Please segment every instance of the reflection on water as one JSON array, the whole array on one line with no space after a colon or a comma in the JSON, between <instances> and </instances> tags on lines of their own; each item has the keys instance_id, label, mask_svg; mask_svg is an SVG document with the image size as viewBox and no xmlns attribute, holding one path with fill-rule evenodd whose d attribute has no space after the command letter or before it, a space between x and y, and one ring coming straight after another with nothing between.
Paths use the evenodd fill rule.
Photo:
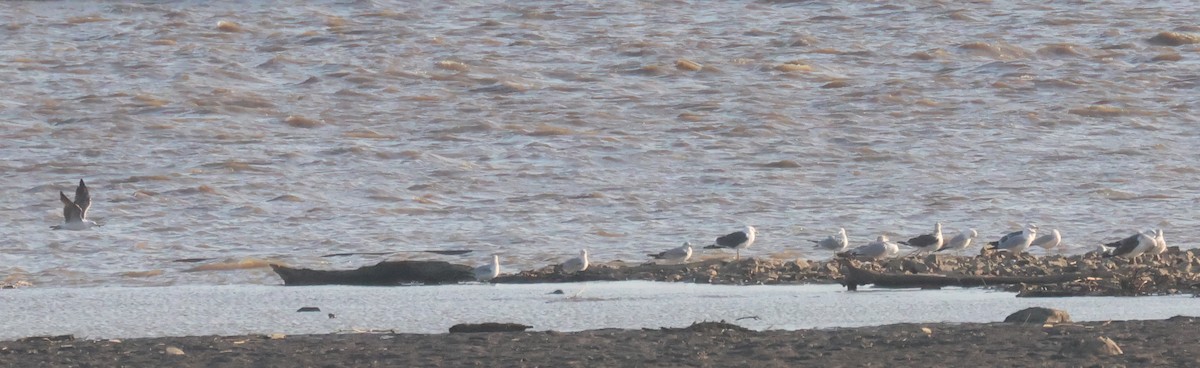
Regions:
<instances>
[{"instance_id":1,"label":"reflection on water","mask_svg":"<svg viewBox=\"0 0 1200 368\"><path fill-rule=\"evenodd\" d=\"M470 285L415 287L357 287L187 286L147 288L120 287L63 289L45 288L8 290L1 294L0 315L8 316L9 325L0 335L6 339L35 335L66 334L92 338L267 333L324 333L354 330L391 330L410 333L443 333L455 323L512 322L531 325L538 330L578 331L587 329L681 327L699 321L730 321L754 329L801 329L863 326L899 323L960 322L1000 322L1010 313L1032 306L1064 309L1077 321L1144 319L1162 319L1177 315L1194 315L1200 306L1200 297L1137 297L1016 298L1013 294L975 289L842 291L838 285L777 286L728 286L631 281L572 284ZM322 313L297 313L300 307L319 307ZM550 294L560 288L564 294Z\"/></svg>"}]
</instances>

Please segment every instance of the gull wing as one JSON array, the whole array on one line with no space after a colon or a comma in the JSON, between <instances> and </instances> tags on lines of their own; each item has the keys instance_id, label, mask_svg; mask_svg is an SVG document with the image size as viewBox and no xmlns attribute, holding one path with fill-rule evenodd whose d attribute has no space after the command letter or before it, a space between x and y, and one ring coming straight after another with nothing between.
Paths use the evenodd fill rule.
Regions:
<instances>
[{"instance_id":1,"label":"gull wing","mask_svg":"<svg viewBox=\"0 0 1200 368\"><path fill-rule=\"evenodd\" d=\"M67 198L64 193L60 191L60 200L64 205L63 214L65 223L78 222L82 222L82 210L74 203Z\"/></svg>"},{"instance_id":2,"label":"gull wing","mask_svg":"<svg viewBox=\"0 0 1200 368\"><path fill-rule=\"evenodd\" d=\"M909 239L905 244L910 246L917 247L926 247L935 244L937 239L934 235L930 234L923 234L916 237Z\"/></svg>"},{"instance_id":3,"label":"gull wing","mask_svg":"<svg viewBox=\"0 0 1200 368\"><path fill-rule=\"evenodd\" d=\"M90 207L91 201L89 192L82 178L76 190L74 204L79 208L81 220L85 218L87 212Z\"/></svg>"},{"instance_id":4,"label":"gull wing","mask_svg":"<svg viewBox=\"0 0 1200 368\"><path fill-rule=\"evenodd\" d=\"M737 232L731 233L720 237L716 239L716 245L727 248L733 248L740 244L745 243L748 239L747 233L740 231Z\"/></svg>"}]
</instances>

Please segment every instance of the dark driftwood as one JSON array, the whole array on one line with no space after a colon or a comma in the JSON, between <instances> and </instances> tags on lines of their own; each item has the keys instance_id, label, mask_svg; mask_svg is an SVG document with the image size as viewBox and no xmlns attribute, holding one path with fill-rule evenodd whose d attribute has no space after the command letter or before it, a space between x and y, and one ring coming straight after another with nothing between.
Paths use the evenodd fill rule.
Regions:
<instances>
[{"instance_id":1,"label":"dark driftwood","mask_svg":"<svg viewBox=\"0 0 1200 368\"><path fill-rule=\"evenodd\" d=\"M352 270L317 270L294 268L273 264L269 265L283 280L285 285L291 286L300 285L326 285L330 284L347 285L386 286L410 283L433 284L448 284L474 280L471 267L439 261L388 261Z\"/></svg>"},{"instance_id":2,"label":"dark driftwood","mask_svg":"<svg viewBox=\"0 0 1200 368\"><path fill-rule=\"evenodd\" d=\"M382 252L355 252L339 253L323 255L320 257L335 257L359 255L389 255L399 253L411 252L422 253L430 253L444 255L460 255L472 252L474 250L467 250L464 249L460 250L428 250L406 251Z\"/></svg>"},{"instance_id":3,"label":"dark driftwood","mask_svg":"<svg viewBox=\"0 0 1200 368\"><path fill-rule=\"evenodd\" d=\"M877 287L894 288L935 288L948 286L971 287L998 285L1025 284L1049 284L1075 281L1091 276L1087 274L1078 273L1042 276L1025 277L1011 276L979 276L957 275L953 276L932 274L884 274L859 268L848 262L842 262L844 278L841 283L853 292L860 285L872 284Z\"/></svg>"},{"instance_id":4,"label":"dark driftwood","mask_svg":"<svg viewBox=\"0 0 1200 368\"><path fill-rule=\"evenodd\" d=\"M458 324L450 327L449 332L452 333L467 333L490 332L521 332L533 326L514 323L500 323L488 322L490 323L470 324Z\"/></svg>"}]
</instances>

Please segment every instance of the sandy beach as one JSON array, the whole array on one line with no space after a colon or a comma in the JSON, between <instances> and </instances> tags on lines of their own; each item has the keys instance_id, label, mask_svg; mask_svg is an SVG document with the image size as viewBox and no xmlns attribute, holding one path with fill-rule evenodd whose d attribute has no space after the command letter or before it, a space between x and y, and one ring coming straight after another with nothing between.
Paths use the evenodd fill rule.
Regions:
<instances>
[{"instance_id":1,"label":"sandy beach","mask_svg":"<svg viewBox=\"0 0 1200 368\"><path fill-rule=\"evenodd\" d=\"M1200 349L1196 343L1197 317L1175 317L1163 320L1068 323L1050 326L1003 323L975 324L900 324L872 327L787 331L744 331L733 325L704 324L692 329L595 330L567 333L553 331L449 334L370 334L210 336L84 341L79 340L51 341L40 339L0 342L0 364L13 367L160 366L189 367L323 367L327 366L454 367L477 366L514 367L792 367L796 366L853 367L910 366L938 367L969 366L985 367L1200 366ZM1108 337L1123 351L1120 355L1104 355L1080 342Z\"/></svg>"}]
</instances>

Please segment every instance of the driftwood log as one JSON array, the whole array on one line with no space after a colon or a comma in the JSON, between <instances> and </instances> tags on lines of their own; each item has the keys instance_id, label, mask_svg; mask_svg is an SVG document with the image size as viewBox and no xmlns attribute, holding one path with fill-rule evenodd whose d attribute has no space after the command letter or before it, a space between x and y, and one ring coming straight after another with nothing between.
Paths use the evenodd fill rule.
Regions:
<instances>
[{"instance_id":1,"label":"driftwood log","mask_svg":"<svg viewBox=\"0 0 1200 368\"><path fill-rule=\"evenodd\" d=\"M449 333L469 333L492 332L521 332L533 327L532 326L515 323L501 323L487 322L489 323L471 324L457 324L449 328Z\"/></svg>"},{"instance_id":2,"label":"driftwood log","mask_svg":"<svg viewBox=\"0 0 1200 368\"><path fill-rule=\"evenodd\" d=\"M449 284L474 280L471 267L440 261L420 261L407 260L403 261L386 261L352 270L318 270L295 268L274 264L270 265L273 271L279 275L287 286L308 285L343 285L388 286L410 283L433 284Z\"/></svg>"},{"instance_id":3,"label":"driftwood log","mask_svg":"<svg viewBox=\"0 0 1200 368\"><path fill-rule=\"evenodd\" d=\"M841 283L851 291L857 290L857 286L872 284L877 287L894 288L938 288L947 286L976 287L998 285L1027 284L1049 284L1076 281L1092 276L1084 273L1077 273L1041 276L986 276L919 274L886 274L863 269L855 266L851 262L843 261L841 266L844 277Z\"/></svg>"}]
</instances>

